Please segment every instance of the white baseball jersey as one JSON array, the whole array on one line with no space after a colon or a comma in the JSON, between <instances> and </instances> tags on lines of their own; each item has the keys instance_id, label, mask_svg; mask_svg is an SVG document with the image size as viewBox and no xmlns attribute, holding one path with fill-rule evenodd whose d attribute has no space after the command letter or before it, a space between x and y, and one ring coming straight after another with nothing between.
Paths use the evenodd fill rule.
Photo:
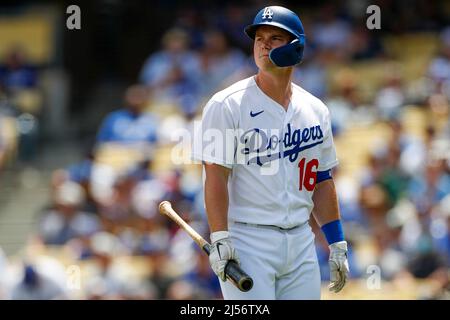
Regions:
<instances>
[{"instance_id":1,"label":"white baseball jersey","mask_svg":"<svg viewBox=\"0 0 450 320\"><path fill-rule=\"evenodd\" d=\"M287 110L269 97L257 86L253 76L236 83L214 95L203 110L201 131L197 132L192 155L195 160L211 162L232 169L228 182L229 202L228 220L256 224L273 225L285 228L290 228L308 221L313 207L312 195L316 181L316 172L328 170L338 164L331 129L329 111L321 101L297 85L292 84L292 98Z\"/></svg>"}]
</instances>

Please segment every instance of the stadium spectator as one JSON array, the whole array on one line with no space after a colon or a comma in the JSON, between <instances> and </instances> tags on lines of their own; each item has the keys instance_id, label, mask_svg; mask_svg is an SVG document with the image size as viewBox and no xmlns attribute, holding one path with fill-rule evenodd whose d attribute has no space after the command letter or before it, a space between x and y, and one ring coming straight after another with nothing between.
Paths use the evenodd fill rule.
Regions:
<instances>
[{"instance_id":1,"label":"stadium spectator","mask_svg":"<svg viewBox=\"0 0 450 320\"><path fill-rule=\"evenodd\" d=\"M11 291L11 299L16 300L58 300L67 299L67 296L61 284L57 282L52 278L45 274L34 265L32 264L24 264L23 269L23 279L13 287Z\"/></svg>"},{"instance_id":2,"label":"stadium spectator","mask_svg":"<svg viewBox=\"0 0 450 320\"><path fill-rule=\"evenodd\" d=\"M338 7L334 4L329 3L324 5L318 13L319 15L313 26L313 29L310 31L319 50L323 51L331 61L339 61L346 60L349 54L348 50L349 50L348 44L351 36L351 25L345 20L339 17L338 12Z\"/></svg>"},{"instance_id":3,"label":"stadium spectator","mask_svg":"<svg viewBox=\"0 0 450 320\"><path fill-rule=\"evenodd\" d=\"M5 87L7 91L13 92L18 90L36 87L38 81L38 77L37 68L26 62L25 54L22 48L18 47L13 47L9 52L6 57L4 64L0 65L0 84Z\"/></svg>"},{"instance_id":4,"label":"stadium spectator","mask_svg":"<svg viewBox=\"0 0 450 320\"><path fill-rule=\"evenodd\" d=\"M385 77L383 85L379 89L374 100L375 107L376 107L379 114L379 118L384 120L388 120L397 119L400 113L401 109L406 102L405 91L402 87L403 83L402 82L400 70L394 66L389 66L390 69Z\"/></svg>"},{"instance_id":5,"label":"stadium spectator","mask_svg":"<svg viewBox=\"0 0 450 320\"><path fill-rule=\"evenodd\" d=\"M361 125L369 125L374 123L377 118L375 110L371 105L364 102L361 96L361 90L357 83L357 74L351 70L346 68L335 75L334 84L335 82L335 93L330 96L326 103L330 111L333 131L336 135L338 135L349 127Z\"/></svg>"},{"instance_id":6,"label":"stadium spectator","mask_svg":"<svg viewBox=\"0 0 450 320\"><path fill-rule=\"evenodd\" d=\"M162 49L152 54L145 62L140 73L140 82L149 87L152 92L157 92L157 98L159 103L175 105L185 114L190 114L195 113L200 101L198 96L199 88L199 80L200 63L197 54L189 49L189 38L187 34L183 29L175 28L168 31L163 35L162 42Z\"/></svg>"},{"instance_id":7,"label":"stadium spectator","mask_svg":"<svg viewBox=\"0 0 450 320\"><path fill-rule=\"evenodd\" d=\"M432 80L436 86L437 90L444 83L450 81L450 26L441 31L440 38L440 46L438 54L430 63L428 69L428 75Z\"/></svg>"},{"instance_id":8,"label":"stadium spectator","mask_svg":"<svg viewBox=\"0 0 450 320\"><path fill-rule=\"evenodd\" d=\"M113 142L124 144L143 143L155 144L157 137L157 123L155 118L150 113L144 112L149 100L148 90L144 86L134 85L126 89L125 98L125 107L119 110L113 112L106 116L102 123L97 135L97 141L99 144Z\"/></svg>"},{"instance_id":9,"label":"stadium spectator","mask_svg":"<svg viewBox=\"0 0 450 320\"><path fill-rule=\"evenodd\" d=\"M205 32L203 48L200 53L200 67L201 77L198 81L201 86L200 93L202 97L206 97L212 93L222 88L247 75L249 71L246 64L247 60L246 56L238 49L230 47L227 39L224 33L219 30L209 30Z\"/></svg>"},{"instance_id":10,"label":"stadium spectator","mask_svg":"<svg viewBox=\"0 0 450 320\"><path fill-rule=\"evenodd\" d=\"M210 267L209 263L208 256L198 248L196 252L196 267L189 272L184 275L183 279L189 282L197 288L198 293L202 299L221 299L222 297L219 281Z\"/></svg>"},{"instance_id":11,"label":"stadium spectator","mask_svg":"<svg viewBox=\"0 0 450 320\"><path fill-rule=\"evenodd\" d=\"M91 235L99 229L99 221L94 215L81 211L80 208L83 204L85 199L85 195L81 186L75 182L67 181L56 187L54 196L52 196L54 203L50 208L44 210L41 214L39 225L40 234L45 244L62 245L71 239L78 237L87 236Z\"/></svg>"}]
</instances>

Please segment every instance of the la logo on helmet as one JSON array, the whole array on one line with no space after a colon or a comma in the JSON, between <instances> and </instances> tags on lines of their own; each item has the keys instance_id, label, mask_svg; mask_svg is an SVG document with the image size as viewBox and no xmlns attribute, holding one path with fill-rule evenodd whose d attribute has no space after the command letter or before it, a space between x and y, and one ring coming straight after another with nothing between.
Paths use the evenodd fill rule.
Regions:
<instances>
[{"instance_id":1,"label":"la logo on helmet","mask_svg":"<svg viewBox=\"0 0 450 320\"><path fill-rule=\"evenodd\" d=\"M264 19L272 19L273 13L273 11L268 7L266 7L263 12L262 17Z\"/></svg>"}]
</instances>

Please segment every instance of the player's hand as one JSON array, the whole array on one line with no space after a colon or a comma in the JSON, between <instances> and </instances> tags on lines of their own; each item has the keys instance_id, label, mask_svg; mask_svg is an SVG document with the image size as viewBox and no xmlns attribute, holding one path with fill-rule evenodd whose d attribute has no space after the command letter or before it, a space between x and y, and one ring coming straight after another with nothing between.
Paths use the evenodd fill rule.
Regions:
<instances>
[{"instance_id":1,"label":"player's hand","mask_svg":"<svg viewBox=\"0 0 450 320\"><path fill-rule=\"evenodd\" d=\"M349 271L349 267L347 257L347 241L340 241L329 245L330 251L329 261L330 275L330 281L329 290L336 293L340 291L344 286L347 280Z\"/></svg>"},{"instance_id":2,"label":"player's hand","mask_svg":"<svg viewBox=\"0 0 450 320\"><path fill-rule=\"evenodd\" d=\"M231 240L229 237L229 231L218 231L211 233L210 237L212 242L211 247L209 258L210 264L212 268L215 273L222 281L226 281L225 268L229 260L235 260L239 265L239 260L237 256L236 252L232 245Z\"/></svg>"}]
</instances>

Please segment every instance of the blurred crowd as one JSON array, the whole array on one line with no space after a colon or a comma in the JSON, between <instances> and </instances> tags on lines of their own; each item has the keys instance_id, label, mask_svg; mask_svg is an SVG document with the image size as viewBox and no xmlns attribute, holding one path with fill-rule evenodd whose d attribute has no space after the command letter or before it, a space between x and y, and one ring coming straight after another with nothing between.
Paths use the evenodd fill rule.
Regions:
<instances>
[{"instance_id":1,"label":"blurred crowd","mask_svg":"<svg viewBox=\"0 0 450 320\"><path fill-rule=\"evenodd\" d=\"M187 9L175 19L173 26L162 35L160 49L149 54L136 78L136 83L128 87L118 108L105 116L93 140L80 161L54 171L50 184L50 203L39 212L35 235L31 236L29 257L21 260L18 268L8 268L8 256L0 255L0 298L11 299L79 298L84 299L220 299L221 295L218 280L210 268L207 256L199 250L190 238L171 221L158 213L158 202L169 199L177 212L209 241L209 232L203 202L201 166L173 163L175 140L173 136L180 128L192 133L193 122L200 119L203 106L212 94L232 83L257 72L251 54L251 44L242 31L258 8L230 6L213 19L208 19L205 12ZM295 70L295 82L323 100L330 109L335 140L344 139L352 129L382 124L388 138L379 140L369 151L363 165L354 172L345 172L338 167L334 173L346 236L350 245L350 267L352 280L367 277L367 268L374 265L380 268L382 281L401 279L432 279L438 289L421 298L449 298L450 237L450 25L402 25L404 33L425 30L437 36L438 50L429 60L421 77L406 80L401 59L391 55L384 46L383 34L365 28L365 8L358 13L356 1L347 1L344 7L325 5L307 15L298 10L307 34L306 60ZM0 121L5 113L17 112L7 98L13 91L36 86L36 70L20 63L20 56L13 52L0 69ZM365 93L353 67L356 63L377 61L388 68L381 82ZM313 229L316 233L317 249L324 284L329 280L327 244L313 220ZM405 129L404 116L412 106L427 117L419 135ZM75 290L68 283L66 271L68 266L79 266L81 289ZM330 76L329 71L335 66L344 66L344 71ZM0 134L0 164L5 147ZM60 259L49 259L53 250L58 250ZM30 119L32 112L13 115ZM32 252L47 253L46 259Z\"/></svg>"},{"instance_id":2,"label":"blurred crowd","mask_svg":"<svg viewBox=\"0 0 450 320\"><path fill-rule=\"evenodd\" d=\"M39 70L38 66L32 64L27 61L26 53L23 48L18 46L10 49L0 64L0 169L14 158L14 160L23 161L29 161L33 159L37 151L35 147L38 138L39 126L39 118L42 107L42 92L39 87Z\"/></svg>"}]
</instances>

